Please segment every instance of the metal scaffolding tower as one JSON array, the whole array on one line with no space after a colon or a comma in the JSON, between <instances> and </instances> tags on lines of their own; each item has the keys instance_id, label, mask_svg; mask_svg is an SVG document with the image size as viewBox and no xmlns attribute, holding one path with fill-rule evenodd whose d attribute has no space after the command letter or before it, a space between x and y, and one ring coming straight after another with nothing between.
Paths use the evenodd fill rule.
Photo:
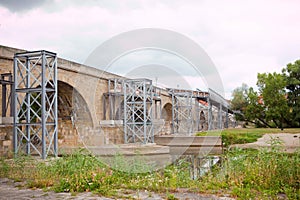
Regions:
<instances>
[{"instance_id":1,"label":"metal scaffolding tower","mask_svg":"<svg viewBox=\"0 0 300 200\"><path fill-rule=\"evenodd\" d=\"M208 130L218 129L220 130L224 128L228 128L228 115L229 105L227 101L219 94L215 91L213 89L209 88L209 110L208 114L209 122L209 126ZM217 111L217 119L213 119L213 105Z\"/></svg>"},{"instance_id":2,"label":"metal scaffolding tower","mask_svg":"<svg viewBox=\"0 0 300 200\"><path fill-rule=\"evenodd\" d=\"M193 131L193 95L192 91L176 91L173 89L171 89L170 93L172 97L172 131L174 134L178 134L191 135Z\"/></svg>"},{"instance_id":3,"label":"metal scaffolding tower","mask_svg":"<svg viewBox=\"0 0 300 200\"><path fill-rule=\"evenodd\" d=\"M140 142L145 144L154 142L153 126L152 121L153 118L151 110L152 105L153 101L153 90L152 81L147 79L134 79L132 80L125 80L123 85L124 89L124 127L125 143L133 143Z\"/></svg>"},{"instance_id":4,"label":"metal scaffolding tower","mask_svg":"<svg viewBox=\"0 0 300 200\"><path fill-rule=\"evenodd\" d=\"M14 57L14 87L13 91L14 97L14 150L15 154L20 153L25 153L28 155L32 155L36 154L44 159L51 153L56 157L58 153L57 134L57 71L57 57L55 53L42 50L43 51L37 51L20 53L16 53Z\"/></svg>"},{"instance_id":5,"label":"metal scaffolding tower","mask_svg":"<svg viewBox=\"0 0 300 200\"><path fill-rule=\"evenodd\" d=\"M194 133L194 131L199 131L201 130L200 123L200 115L201 109L199 104L199 100L202 100L207 101L208 95L206 92L189 90L179 89L169 89L169 93L172 97L172 130L173 134L177 134L190 135Z\"/></svg>"}]
</instances>

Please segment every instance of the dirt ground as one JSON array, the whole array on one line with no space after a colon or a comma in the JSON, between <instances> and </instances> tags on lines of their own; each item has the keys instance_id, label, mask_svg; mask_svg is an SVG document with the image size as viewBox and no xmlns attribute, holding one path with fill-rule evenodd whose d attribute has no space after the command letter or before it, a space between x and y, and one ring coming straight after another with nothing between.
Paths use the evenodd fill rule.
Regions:
<instances>
[{"instance_id":1,"label":"dirt ground","mask_svg":"<svg viewBox=\"0 0 300 200\"><path fill-rule=\"evenodd\" d=\"M285 133L278 133L274 134L266 134L261 138L257 139L259 140L253 143L241 144L232 145L231 147L249 148L253 148L257 149L263 147L265 147L270 148L272 143L281 146L281 150L288 153L292 153L300 149L300 133L295 134Z\"/></svg>"},{"instance_id":2,"label":"dirt ground","mask_svg":"<svg viewBox=\"0 0 300 200\"><path fill-rule=\"evenodd\" d=\"M127 199L150 200L159 200L166 199L166 194L159 194L151 192L145 191L132 191L120 192L120 198L108 198L99 196L90 192L78 193L72 196L72 193L56 193L52 191L44 191L40 189L31 190L33 189L27 189L24 187L24 183L19 182L15 182L9 179L5 178L0 178L0 200L27 200L31 199L38 200L45 200L43 199L50 200L58 199L63 200L63 199L76 200L100 200L123 199ZM176 193L173 193L175 197L179 199L190 200L194 199L197 200L232 200L234 199L225 196L223 197L218 197L214 195L206 195L193 193L182 190Z\"/></svg>"}]
</instances>

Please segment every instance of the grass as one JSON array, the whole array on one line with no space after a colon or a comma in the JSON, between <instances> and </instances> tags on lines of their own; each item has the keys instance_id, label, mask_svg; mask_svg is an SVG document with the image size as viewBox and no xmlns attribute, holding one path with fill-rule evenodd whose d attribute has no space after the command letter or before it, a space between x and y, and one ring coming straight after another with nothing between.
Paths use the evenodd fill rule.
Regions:
<instances>
[{"instance_id":1,"label":"grass","mask_svg":"<svg viewBox=\"0 0 300 200\"><path fill-rule=\"evenodd\" d=\"M211 136L221 135L224 143L226 147L227 147L233 144L238 144L251 143L257 141L257 139L261 137L265 134L272 133L300 133L300 129L299 128L287 129L282 130L273 128L242 128L238 129L227 129L220 131L216 131L200 132L195 135L200 136L213 135Z\"/></svg>"},{"instance_id":2,"label":"grass","mask_svg":"<svg viewBox=\"0 0 300 200\"><path fill-rule=\"evenodd\" d=\"M18 181L25 182L28 188L41 188L58 192L69 192L75 195L79 192L89 191L103 196L117 198L132 198L129 191L144 190L164 194L166 199L176 199L174 192L181 188L186 188L192 192L211 194L228 194L239 199L277 199L279 194L284 195L289 199L300 199L300 150L292 154L287 154L280 152L280 142L273 141L271 151L265 149L255 150L250 150L232 149L223 155L223 162L222 166L215 166L212 171L197 180L190 180L190 164L183 159L160 170L143 173L136 173L136 170L148 164L141 162L133 162L128 164L121 155L116 156L116 165L122 166L122 168L128 168L121 171L115 170L106 165L98 158L82 150L70 155L55 159L50 159L45 161L36 159L31 157L21 156L10 160L0 159L0 177L6 177ZM222 135L241 134L247 135L247 141L251 134L263 134L269 131L274 134L274 130L254 129L256 130L229 130L223 131ZM239 140L233 139L229 142L234 142Z\"/></svg>"},{"instance_id":3,"label":"grass","mask_svg":"<svg viewBox=\"0 0 300 200\"><path fill-rule=\"evenodd\" d=\"M6 160L1 160L0 165L0 177L7 177L16 181L26 181L28 187L33 188L43 188L46 190L53 190L57 192L68 192L75 194L79 192L90 191L103 196L129 198L129 196L119 195L119 191L134 190L146 190L148 191L167 194L166 199L176 199L174 193L179 188L187 188L192 192L223 194L225 193L240 199L276 199L278 194L284 194L290 199L299 199L300 161L300 153L290 154L279 153L275 147L271 152L263 150L247 150L235 149L229 152L225 155L222 167L217 166L208 174L197 180L190 180L189 165L184 159L161 170L148 173L130 173L113 170L102 163L96 157L82 153L79 153L54 160L45 162L28 157L23 157L8 161Z\"/></svg>"},{"instance_id":4,"label":"grass","mask_svg":"<svg viewBox=\"0 0 300 200\"><path fill-rule=\"evenodd\" d=\"M186 187L190 184L189 175L188 164L184 161L179 162L177 165L172 165L167 167L161 171L144 173L136 173L134 172L138 167L133 165L125 167L132 168L122 171L114 170L102 163L97 157L88 154L85 152L81 151L74 154L46 162L30 157L21 157L11 160L0 160L0 177L6 177L18 181L26 181L28 188L41 188L53 190L56 192L68 192L75 194L79 192L90 191L105 196L118 196L118 192L120 189L124 190L140 190L142 189L157 192L164 192L167 190L174 190L179 187ZM122 162L120 154L117 158L118 162L124 163L124 159ZM138 166L142 165L138 162Z\"/></svg>"},{"instance_id":5,"label":"grass","mask_svg":"<svg viewBox=\"0 0 300 200\"><path fill-rule=\"evenodd\" d=\"M265 150L253 151L246 151L238 149L230 152L227 156L227 160L224 164L223 168L205 177L205 182L210 183L214 182L216 186L219 185L219 189L231 190L231 195L240 199L277 199L277 194L285 194L288 199L300 199L300 171L299 167L300 161L300 156L299 152L291 155L282 153L279 153L275 147L271 153Z\"/></svg>"}]
</instances>

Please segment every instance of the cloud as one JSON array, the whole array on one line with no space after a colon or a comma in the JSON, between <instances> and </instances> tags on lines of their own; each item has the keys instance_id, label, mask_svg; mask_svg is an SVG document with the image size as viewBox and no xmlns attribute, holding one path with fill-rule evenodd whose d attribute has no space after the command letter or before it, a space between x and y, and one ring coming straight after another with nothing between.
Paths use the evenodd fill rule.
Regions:
<instances>
[{"instance_id":1,"label":"cloud","mask_svg":"<svg viewBox=\"0 0 300 200\"><path fill-rule=\"evenodd\" d=\"M288 1L272 0L262 1L258 0L246 1L231 0L225 1L208 0L196 1L169 0L165 1L130 0L126 1L103 0L99 1L44 0L39 3L33 3L38 1L5 1L0 2L0 44L30 50L44 49L57 52L60 57L83 63L89 54L101 43L120 33L140 28L160 28L172 30L182 34L190 38L200 45L209 55L218 69L222 79L226 95L235 88L239 86L244 82L251 86L255 85L257 73L278 71L288 63L299 59L300 45L300 29L299 23L300 1ZM163 64L181 64L175 60L165 56ZM149 59L143 56L131 56L138 62L145 64L141 59Z\"/></svg>"},{"instance_id":2,"label":"cloud","mask_svg":"<svg viewBox=\"0 0 300 200\"><path fill-rule=\"evenodd\" d=\"M2 0L0 1L0 5L1 5L7 8L11 11L13 12L17 12L28 11L34 8L39 7L47 2L51 1L53 0L21 0L23 1L15 0Z\"/></svg>"}]
</instances>

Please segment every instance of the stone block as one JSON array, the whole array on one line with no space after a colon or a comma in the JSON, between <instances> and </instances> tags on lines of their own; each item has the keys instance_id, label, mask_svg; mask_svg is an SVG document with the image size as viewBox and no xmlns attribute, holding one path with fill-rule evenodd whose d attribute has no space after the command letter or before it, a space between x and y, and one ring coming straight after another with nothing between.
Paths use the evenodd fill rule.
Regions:
<instances>
[{"instance_id":1,"label":"stone block","mask_svg":"<svg viewBox=\"0 0 300 200\"><path fill-rule=\"evenodd\" d=\"M112 127L119 126L123 125L123 120L101 120L100 122L100 126L103 127Z\"/></svg>"},{"instance_id":2,"label":"stone block","mask_svg":"<svg viewBox=\"0 0 300 200\"><path fill-rule=\"evenodd\" d=\"M13 141L8 140L4 140L6 141L3 141L3 146L11 146L12 142Z\"/></svg>"},{"instance_id":3,"label":"stone block","mask_svg":"<svg viewBox=\"0 0 300 200\"><path fill-rule=\"evenodd\" d=\"M12 124L13 122L13 117L2 117L2 124Z\"/></svg>"}]
</instances>

